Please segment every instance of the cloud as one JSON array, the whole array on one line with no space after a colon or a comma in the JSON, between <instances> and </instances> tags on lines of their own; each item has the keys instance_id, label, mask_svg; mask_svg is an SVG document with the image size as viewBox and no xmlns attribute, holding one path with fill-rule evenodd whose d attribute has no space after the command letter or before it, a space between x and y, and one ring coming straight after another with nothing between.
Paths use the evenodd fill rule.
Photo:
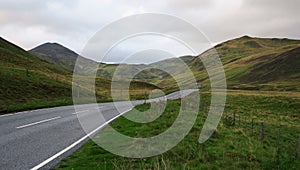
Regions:
<instances>
[{"instance_id":1,"label":"cloud","mask_svg":"<svg viewBox=\"0 0 300 170\"><path fill-rule=\"evenodd\" d=\"M150 1L130 0L126 1L116 0L74 0L70 1L52 0L47 0L43 1L37 0L0 0L0 36L4 37L26 49L30 49L39 44L49 41L55 41L64 45L80 53L84 46L95 33L106 25L122 17L134 14L148 12L155 12L173 15L183 19L194 25L204 33L212 43L217 43L247 34L248 35L262 37L285 37L289 38L300 39L300 34L299 30L300 22L300 1L296 0L233 0L229 1L223 0L188 0L184 1L180 0ZM183 28L180 33L189 35L188 31ZM167 23L164 25L158 25L163 29L164 26L168 28ZM193 35L190 35L190 41L193 41ZM131 29L129 26L123 29ZM154 28L158 26L154 24ZM133 42L132 47L135 47Z\"/></svg>"}]
</instances>

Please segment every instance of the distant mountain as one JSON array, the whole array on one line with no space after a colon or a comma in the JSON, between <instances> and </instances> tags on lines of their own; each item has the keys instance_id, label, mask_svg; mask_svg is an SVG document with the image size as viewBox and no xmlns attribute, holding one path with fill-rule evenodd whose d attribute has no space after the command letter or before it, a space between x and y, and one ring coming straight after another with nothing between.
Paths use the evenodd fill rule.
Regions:
<instances>
[{"instance_id":1,"label":"distant mountain","mask_svg":"<svg viewBox=\"0 0 300 170\"><path fill-rule=\"evenodd\" d=\"M73 71L77 58L80 57L78 54L71 50L57 43L45 43L30 50L29 52L41 59L54 64L62 67L69 70ZM81 63L86 70L84 71L89 71L87 70L91 69L86 67L90 64L88 63L94 63L96 62L82 57L81 61L84 61Z\"/></svg>"},{"instance_id":2,"label":"distant mountain","mask_svg":"<svg viewBox=\"0 0 300 170\"><path fill-rule=\"evenodd\" d=\"M299 54L300 41L296 40L272 38L257 38L246 36L227 41L216 45L214 49L217 51L225 69L227 84L229 89L264 90L300 90L299 81L299 69L300 65ZM174 76L188 84L187 73L183 68L178 67L179 62L185 62L195 76L196 80L205 87L209 88L209 78L199 56L204 57L209 57L212 51L211 49L197 56L184 56L179 58L172 58L149 64L107 64L103 63L99 64L97 75L100 77L111 78L114 76L120 79L129 79L131 74L136 73L134 79L154 84L166 90L173 90L177 88L177 83L174 79ZM55 44L45 44L30 51L40 55L39 57L57 65L63 66L64 68L73 69L77 54L61 45ZM173 76L166 72L161 70L169 70ZM86 64L85 70L89 71L88 64ZM114 75L116 72L118 68L118 76ZM87 63L95 61L87 60Z\"/></svg>"},{"instance_id":3,"label":"distant mountain","mask_svg":"<svg viewBox=\"0 0 300 170\"><path fill-rule=\"evenodd\" d=\"M36 47L29 51L32 54L43 60L69 70L73 70L75 65L76 60L79 55L73 51L57 43L46 43ZM81 57L81 64L84 72L88 72L92 70L91 65L95 65L95 64L99 65L97 75L103 77L108 78L112 78L117 67L121 65L124 72L129 73L138 72L148 67L157 67L161 66L166 65L165 63L169 63L174 65L167 64L170 69L172 67L174 71L179 70L175 68L176 64L174 58L165 60L147 65L141 64L112 64L98 63L94 61ZM136 78L137 79L152 82L156 79L168 76L166 73L157 69L149 69L138 74ZM188 62L192 61L193 57L191 56L184 56L180 57L184 62Z\"/></svg>"},{"instance_id":4,"label":"distant mountain","mask_svg":"<svg viewBox=\"0 0 300 170\"><path fill-rule=\"evenodd\" d=\"M228 89L278 90L300 90L299 82L299 64L300 66L299 53L300 41L296 40L272 38L256 38L248 36L238 38L221 43L215 46L215 48L219 55L224 67L227 80ZM163 70L168 70L178 77L179 80L188 84L190 80L186 79L187 70L182 70L182 68L178 68L178 62L184 61L192 71L196 78L197 82L202 84L205 87L209 88L209 79L206 71L201 61L199 56L208 57L212 51L211 49L197 56L184 56L179 58L173 58L153 63L147 65L141 64L134 65L130 64L110 64L100 63L97 71L98 77L112 78L117 68L121 74L119 76L124 79L129 78L131 73L137 73L133 79L154 84L161 88L169 90L178 88L173 77ZM68 69L72 70L78 55L74 52L56 43L47 43L30 51L40 58ZM92 68L88 68L89 64L86 64L85 70L89 71ZM86 63L95 61L87 60Z\"/></svg>"}]
</instances>

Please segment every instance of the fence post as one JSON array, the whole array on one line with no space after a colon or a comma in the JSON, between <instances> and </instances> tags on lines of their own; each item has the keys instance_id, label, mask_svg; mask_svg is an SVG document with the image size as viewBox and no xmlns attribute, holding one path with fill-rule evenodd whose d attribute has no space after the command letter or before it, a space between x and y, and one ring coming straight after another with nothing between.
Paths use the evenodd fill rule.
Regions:
<instances>
[{"instance_id":1,"label":"fence post","mask_svg":"<svg viewBox=\"0 0 300 170\"><path fill-rule=\"evenodd\" d=\"M299 158L300 156L300 133L299 136L299 141L298 148L297 151L298 149L297 158Z\"/></svg>"},{"instance_id":2,"label":"fence post","mask_svg":"<svg viewBox=\"0 0 300 170\"><path fill-rule=\"evenodd\" d=\"M146 104L147 103L147 99L146 88L144 88L144 103ZM122 96L123 98L123 93Z\"/></svg>"},{"instance_id":3,"label":"fence post","mask_svg":"<svg viewBox=\"0 0 300 170\"><path fill-rule=\"evenodd\" d=\"M254 128L253 130L254 126L254 121L252 117L252 132L251 133L253 137L254 133Z\"/></svg>"},{"instance_id":4,"label":"fence post","mask_svg":"<svg viewBox=\"0 0 300 170\"><path fill-rule=\"evenodd\" d=\"M78 84L77 86L77 97L79 100L79 89L80 91L79 87L80 88Z\"/></svg>"},{"instance_id":5,"label":"fence post","mask_svg":"<svg viewBox=\"0 0 300 170\"><path fill-rule=\"evenodd\" d=\"M247 120L245 116L244 121L244 126L245 132L246 134L247 126Z\"/></svg>"},{"instance_id":6,"label":"fence post","mask_svg":"<svg viewBox=\"0 0 300 170\"><path fill-rule=\"evenodd\" d=\"M261 122L261 140L263 143L264 137L264 122Z\"/></svg>"},{"instance_id":7,"label":"fence post","mask_svg":"<svg viewBox=\"0 0 300 170\"><path fill-rule=\"evenodd\" d=\"M225 124L227 127L227 115L225 111L224 114Z\"/></svg>"},{"instance_id":8,"label":"fence post","mask_svg":"<svg viewBox=\"0 0 300 170\"><path fill-rule=\"evenodd\" d=\"M26 69L26 75L28 78L29 75L29 71L27 67Z\"/></svg>"},{"instance_id":9,"label":"fence post","mask_svg":"<svg viewBox=\"0 0 300 170\"><path fill-rule=\"evenodd\" d=\"M234 115L233 122L234 127L235 125L236 112L234 110L234 114L233 117Z\"/></svg>"},{"instance_id":10,"label":"fence post","mask_svg":"<svg viewBox=\"0 0 300 170\"><path fill-rule=\"evenodd\" d=\"M238 123L239 128L240 126L240 113L239 111L239 115L238 120L239 118Z\"/></svg>"},{"instance_id":11,"label":"fence post","mask_svg":"<svg viewBox=\"0 0 300 170\"><path fill-rule=\"evenodd\" d=\"M279 170L280 166L280 132L281 134L280 130L280 126L278 129L278 135L277 150L277 167Z\"/></svg>"},{"instance_id":12,"label":"fence post","mask_svg":"<svg viewBox=\"0 0 300 170\"><path fill-rule=\"evenodd\" d=\"M278 141L277 146L278 144L278 150L280 147L280 128L278 128Z\"/></svg>"}]
</instances>

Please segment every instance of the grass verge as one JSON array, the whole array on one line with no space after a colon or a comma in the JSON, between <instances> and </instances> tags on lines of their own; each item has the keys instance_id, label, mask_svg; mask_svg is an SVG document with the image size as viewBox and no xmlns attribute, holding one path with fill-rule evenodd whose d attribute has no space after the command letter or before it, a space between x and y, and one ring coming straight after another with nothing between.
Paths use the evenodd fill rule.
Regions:
<instances>
[{"instance_id":1,"label":"grass verge","mask_svg":"<svg viewBox=\"0 0 300 170\"><path fill-rule=\"evenodd\" d=\"M299 142L300 127L299 110L300 100L298 97L280 96L245 95L240 94L229 94L224 114L217 130L209 140L203 144L199 144L198 140L202 127L204 121L207 115L207 108L208 104L203 105L200 109L198 117L193 127L188 135L176 146L172 149L160 155L148 158L140 159L125 158L113 154L101 148L91 140L72 155L62 161L56 169L298 169L300 166L299 150L298 146ZM176 118L180 107L180 100L168 101L165 111L158 119L153 122L146 124L141 124L130 121L122 117L111 123L112 127L126 135L134 137L147 137L159 134L168 128ZM201 101L209 104L210 98L209 94L201 94ZM261 141L261 123L264 122L264 139ZM145 105L137 106L138 110L146 110L150 106ZM278 144L278 129L280 129L280 144Z\"/></svg>"}]
</instances>

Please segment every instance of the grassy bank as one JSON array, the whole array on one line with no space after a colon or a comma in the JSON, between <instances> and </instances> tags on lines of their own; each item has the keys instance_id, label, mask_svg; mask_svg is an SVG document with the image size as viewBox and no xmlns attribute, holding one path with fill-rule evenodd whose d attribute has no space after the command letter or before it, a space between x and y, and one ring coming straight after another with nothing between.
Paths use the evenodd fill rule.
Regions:
<instances>
[{"instance_id":1,"label":"grassy bank","mask_svg":"<svg viewBox=\"0 0 300 170\"><path fill-rule=\"evenodd\" d=\"M239 93L229 94L224 114L222 119L216 131L208 141L202 145L197 142L207 113L207 108L208 104L202 105L197 120L189 134L174 148L161 155L143 159L138 159L124 158L110 153L101 148L92 141L88 142L71 156L61 162L57 169L279 169L296 169L300 167L300 159L298 155L298 148L300 129L299 109L300 101L299 97L295 97L280 95L277 96L251 95ZM115 129L124 134L134 137L147 137L159 134L165 130L173 123L177 116L179 108L180 100L168 102L165 112L155 121L147 124L140 124L132 122L122 117L119 118L111 124ZM201 99L203 103L208 103L210 98L208 94L203 94ZM138 110L146 110L149 106L145 105L137 106ZM262 121L264 124L264 134L262 141L261 126ZM278 129L280 129L280 139L278 139Z\"/></svg>"},{"instance_id":2,"label":"grassy bank","mask_svg":"<svg viewBox=\"0 0 300 170\"><path fill-rule=\"evenodd\" d=\"M11 43L0 37L0 114L49 107L68 105L72 104L72 71L66 69L60 66L54 65L42 60L21 48ZM105 78L97 77L95 81L97 101L102 102L113 101L110 95L111 79ZM145 94L148 95L152 90L158 87L151 84L138 81L133 81L131 84L130 94L132 99L145 98ZM120 100L125 100L122 98L125 94L119 94L121 95L116 97Z\"/></svg>"}]
</instances>

